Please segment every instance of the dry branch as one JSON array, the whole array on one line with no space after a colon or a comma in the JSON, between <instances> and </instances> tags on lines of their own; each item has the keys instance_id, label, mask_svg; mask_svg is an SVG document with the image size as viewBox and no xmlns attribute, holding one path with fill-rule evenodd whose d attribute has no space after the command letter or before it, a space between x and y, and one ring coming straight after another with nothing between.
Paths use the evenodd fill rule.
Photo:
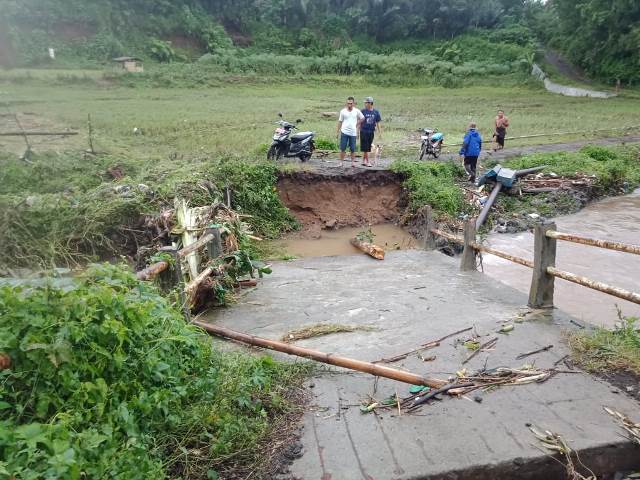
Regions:
<instances>
[{"instance_id":1,"label":"dry branch","mask_svg":"<svg viewBox=\"0 0 640 480\"><path fill-rule=\"evenodd\" d=\"M436 340L431 341L423 343L420 347L411 350L407 352L396 355L392 357L386 358L382 358L371 363L392 363L404 359L409 355L413 353L419 352L426 349L435 347L439 346L441 342L449 338L471 330L474 327L468 327L444 336Z\"/></svg>"}]
</instances>

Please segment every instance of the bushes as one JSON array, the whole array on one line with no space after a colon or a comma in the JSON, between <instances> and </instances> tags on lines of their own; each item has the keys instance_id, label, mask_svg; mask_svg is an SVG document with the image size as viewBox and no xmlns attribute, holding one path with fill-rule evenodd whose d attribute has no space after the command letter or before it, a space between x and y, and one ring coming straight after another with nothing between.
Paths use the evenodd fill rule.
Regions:
<instances>
[{"instance_id":1,"label":"bushes","mask_svg":"<svg viewBox=\"0 0 640 480\"><path fill-rule=\"evenodd\" d=\"M0 287L0 350L11 357L13 368L0 371L0 475L27 480L45 478L164 478L168 476L203 477L220 461L220 455L235 455L242 449L252 449L267 431L267 419L288 408L283 398L286 388L296 380L305 367L278 364L268 357L259 358L215 352L208 337L186 324L178 311L168 305L151 284L140 283L122 267L104 265L91 268L70 287Z\"/></svg>"},{"instance_id":2,"label":"bushes","mask_svg":"<svg viewBox=\"0 0 640 480\"><path fill-rule=\"evenodd\" d=\"M271 238L297 227L297 223L282 203L275 188L278 168L272 163L250 163L235 157L225 158L215 162L184 166L184 171L175 170L167 177L150 172L143 166L101 155L93 162L86 162L78 155L35 155L30 165L8 157L0 174L0 220L6 228L0 229L0 268L29 266L48 267L58 265L73 266L86 261L122 255L133 255L139 246L147 244L158 233L148 232L142 225L143 215L156 213L165 208L172 208L174 197L179 196L188 200L191 206L207 205L220 200L223 187L228 185L233 191L233 208L251 216L246 220L260 236ZM119 165L131 176L112 183L106 183L105 170L114 165ZM138 179L132 178L139 170ZM208 188L200 182L207 182Z\"/></svg>"},{"instance_id":3,"label":"bushes","mask_svg":"<svg viewBox=\"0 0 640 480\"><path fill-rule=\"evenodd\" d=\"M625 187L625 181L627 190L640 185L640 150L636 147L617 148L613 149L597 146L585 146L578 152L563 152L548 154L530 155L506 162L507 167L516 169L527 168L540 165L547 165L546 171L552 171L560 175L572 176L579 173L597 176L597 183L603 194L612 193L618 193L621 187Z\"/></svg>"},{"instance_id":4,"label":"bushes","mask_svg":"<svg viewBox=\"0 0 640 480\"><path fill-rule=\"evenodd\" d=\"M427 204L431 205L435 210L455 217L469 208L465 202L462 190L458 188L454 181L463 174L462 168L457 164L452 162L442 163L405 161L395 161L391 166L391 170L405 176L404 187L409 191L410 209L414 211Z\"/></svg>"}]
</instances>

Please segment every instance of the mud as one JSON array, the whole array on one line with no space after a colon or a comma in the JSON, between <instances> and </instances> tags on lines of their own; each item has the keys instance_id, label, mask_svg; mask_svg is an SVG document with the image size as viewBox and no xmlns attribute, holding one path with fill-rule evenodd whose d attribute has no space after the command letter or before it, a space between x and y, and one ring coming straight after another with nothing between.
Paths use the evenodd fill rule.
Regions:
<instances>
[{"instance_id":1,"label":"mud","mask_svg":"<svg viewBox=\"0 0 640 480\"><path fill-rule=\"evenodd\" d=\"M346 175L329 175L317 172L297 172L281 175L278 181L277 188L282 201L301 224L303 238L319 238L321 230L356 226L373 225L396 222L406 206L406 195L401 186L401 178L392 172L379 170L364 170L358 169Z\"/></svg>"},{"instance_id":2,"label":"mud","mask_svg":"<svg viewBox=\"0 0 640 480\"><path fill-rule=\"evenodd\" d=\"M299 258L329 256L362 255L362 251L351 245L350 239L357 236L360 232L367 229L367 227L348 227L335 230L324 230L320 233L320 237L316 239L301 238L300 234L297 232L274 243L288 254ZM373 243L381 247L386 251L421 248L424 244L400 226L392 224L380 224L370 227L373 235Z\"/></svg>"}]
</instances>

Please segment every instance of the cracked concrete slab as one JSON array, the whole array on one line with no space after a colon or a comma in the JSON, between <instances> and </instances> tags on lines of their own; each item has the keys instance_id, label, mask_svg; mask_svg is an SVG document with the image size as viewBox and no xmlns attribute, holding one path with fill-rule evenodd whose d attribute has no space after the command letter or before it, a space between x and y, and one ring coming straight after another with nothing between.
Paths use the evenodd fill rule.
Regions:
<instances>
[{"instance_id":1,"label":"cracked concrete slab","mask_svg":"<svg viewBox=\"0 0 640 480\"><path fill-rule=\"evenodd\" d=\"M373 397L379 400L391 395L408 396L408 384L334 368L321 371L307 384L314 397L304 418L303 442L304 454L292 464L289 478L331 480L354 479L408 479L561 478L562 466L542 452L527 425L559 433L573 448L580 451L582 461L602 473L640 466L640 449L624 439L621 430L601 408L605 405L632 416L640 405L607 384L587 374L559 374L544 383L502 388L461 398L444 398L413 413L400 415L393 409L374 414L361 414L359 405ZM528 311L526 296L477 272L461 273L456 260L436 252L410 251L389 252L382 262L363 256L310 258L274 264L273 273L231 308L212 311L205 320L262 337L279 339L292 329L321 322L369 326L372 330L340 333L298 341L297 345L367 361L402 353L458 330L473 326L478 334L499 336L495 350L480 353L465 366L470 370L503 366L518 367L526 362L547 369L568 353L562 333L576 328L562 311ZM469 351L455 341L465 335L445 340L439 347L426 351L436 359L425 363L415 354L389 366L444 379L460 368ZM553 343L552 349L519 361L515 356ZM508 336L496 333L503 322L514 322L515 329Z\"/></svg>"}]
</instances>

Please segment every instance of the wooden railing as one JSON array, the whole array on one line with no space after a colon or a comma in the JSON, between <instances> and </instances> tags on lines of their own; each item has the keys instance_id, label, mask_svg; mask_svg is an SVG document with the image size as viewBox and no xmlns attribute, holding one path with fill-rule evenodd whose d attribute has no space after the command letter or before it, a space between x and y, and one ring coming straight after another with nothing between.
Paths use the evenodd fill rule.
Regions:
<instances>
[{"instance_id":1,"label":"wooden railing","mask_svg":"<svg viewBox=\"0 0 640 480\"><path fill-rule=\"evenodd\" d=\"M470 219L465 222L464 229L464 238L443 231L437 228L431 208L427 206L424 211L426 228L426 249L436 249L436 238L440 237L463 246L463 250L460 267L462 271L476 271L476 257L479 252L494 255L527 267L533 269L528 305L534 308L546 308L553 307L554 291L554 280L558 278L635 303L640 305L640 294L607 284L582 276L555 268L557 240L565 241L633 254L640 255L640 246L605 240L595 239L557 231L555 223L536 226L534 230L534 245L533 260L523 258L476 243L476 224L475 219Z\"/></svg>"},{"instance_id":2,"label":"wooden railing","mask_svg":"<svg viewBox=\"0 0 640 480\"><path fill-rule=\"evenodd\" d=\"M171 290L177 287L180 297L183 312L186 317L190 319L190 299L200 283L214 272L215 267L210 265L197 274L190 282L185 283L180 260L202 249L207 246L209 260L218 259L223 253L223 249L220 229L216 227L208 227L197 241L179 250L170 246L160 248L158 253L167 253L172 260L161 260L136 273L137 278L141 280L151 280L159 276L160 287L166 290Z\"/></svg>"}]
</instances>

